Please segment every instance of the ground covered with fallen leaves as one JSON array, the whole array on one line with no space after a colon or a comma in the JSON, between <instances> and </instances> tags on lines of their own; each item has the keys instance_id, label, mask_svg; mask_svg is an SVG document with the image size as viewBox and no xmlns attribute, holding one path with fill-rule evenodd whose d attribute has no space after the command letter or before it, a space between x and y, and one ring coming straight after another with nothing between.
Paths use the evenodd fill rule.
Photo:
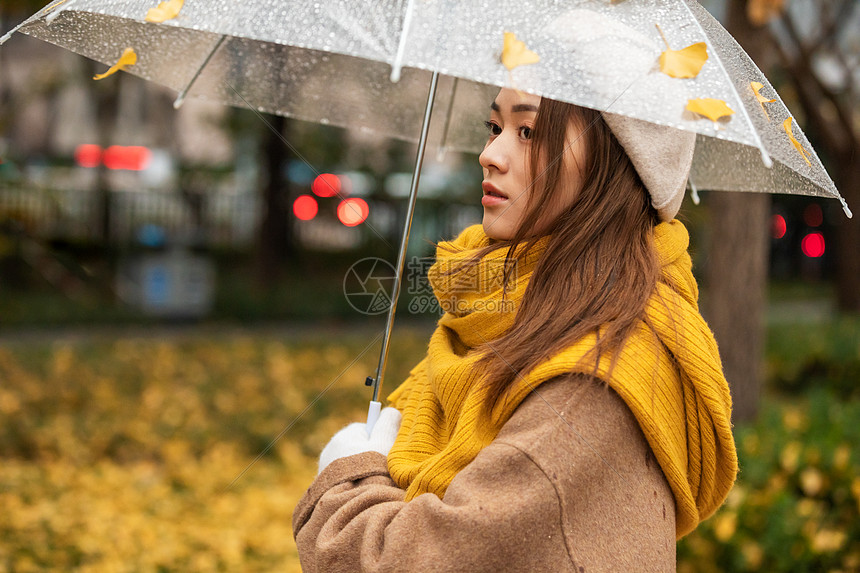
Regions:
<instances>
[{"instance_id":1,"label":"ground covered with fallen leaves","mask_svg":"<svg viewBox=\"0 0 860 573\"><path fill-rule=\"evenodd\" d=\"M107 333L56 339L48 336L0 342L0 571L126 572L300 571L291 529L291 510L315 475L317 454L333 433L348 422L363 419L369 394L362 381L375 371L379 347L378 328L262 332L193 330L189 333ZM817 381L812 389L765 399L759 421L736 428L741 467L740 479L723 509L678 545L679 571L860 571L860 405L852 386L836 383L846 369L787 369L775 355L769 357L770 367ZM399 328L393 340L386 388L391 391L425 352L429 328ZM845 360L824 362L853 365L860 357L860 347L851 346ZM828 371L825 382L811 376Z\"/></svg>"},{"instance_id":2,"label":"ground covered with fallen leaves","mask_svg":"<svg viewBox=\"0 0 860 573\"><path fill-rule=\"evenodd\" d=\"M362 381L375 371L379 346L375 331L343 334L336 332L300 336L230 334L172 338L141 337L2 345L0 357L0 571L68 570L101 572L196 571L300 571L290 523L293 507L315 475L318 451L339 427L363 417L370 394ZM393 345L390 379L404 376L426 349L426 335L400 331Z\"/></svg>"}]
</instances>

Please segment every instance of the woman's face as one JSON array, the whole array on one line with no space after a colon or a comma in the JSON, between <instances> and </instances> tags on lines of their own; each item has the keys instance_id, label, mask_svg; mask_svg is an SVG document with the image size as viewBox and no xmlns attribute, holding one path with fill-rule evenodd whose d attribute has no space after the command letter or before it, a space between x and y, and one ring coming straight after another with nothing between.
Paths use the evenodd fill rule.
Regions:
<instances>
[{"instance_id":1,"label":"woman's face","mask_svg":"<svg viewBox=\"0 0 860 573\"><path fill-rule=\"evenodd\" d=\"M529 166L530 148L532 144L532 133L541 97L506 88L501 90L491 106L490 118L487 124L489 136L479 161L483 169L483 231L493 239L503 240L512 238L526 214L532 189ZM560 214L569 207L580 190L582 182L581 167L585 158L585 145L576 121L572 121L567 130L562 172L563 180L555 192L556 196L546 205L534 231L539 235ZM542 161L541 171L549 162Z\"/></svg>"}]
</instances>

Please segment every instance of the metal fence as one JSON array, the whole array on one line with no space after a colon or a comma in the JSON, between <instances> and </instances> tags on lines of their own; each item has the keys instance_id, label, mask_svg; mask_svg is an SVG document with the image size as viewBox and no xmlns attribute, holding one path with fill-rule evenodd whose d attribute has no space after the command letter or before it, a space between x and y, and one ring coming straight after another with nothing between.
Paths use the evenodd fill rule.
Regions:
<instances>
[{"instance_id":1,"label":"metal fence","mask_svg":"<svg viewBox=\"0 0 860 573\"><path fill-rule=\"evenodd\" d=\"M110 210L110 241L119 245L139 242L141 229L158 228L167 240L193 240L211 246L242 248L252 245L260 214L259 198L253 193L197 195L187 199L177 192L141 190L137 191L113 191L109 194ZM101 241L102 208L99 193L91 189L53 189L0 185L0 223L7 227L14 226L33 237L48 240Z\"/></svg>"}]
</instances>

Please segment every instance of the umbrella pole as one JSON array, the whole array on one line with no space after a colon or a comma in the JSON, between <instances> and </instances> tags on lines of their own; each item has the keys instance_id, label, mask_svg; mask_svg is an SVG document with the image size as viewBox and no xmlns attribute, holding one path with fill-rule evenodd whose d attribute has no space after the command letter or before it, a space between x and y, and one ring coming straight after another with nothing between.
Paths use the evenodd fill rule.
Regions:
<instances>
[{"instance_id":1,"label":"umbrella pole","mask_svg":"<svg viewBox=\"0 0 860 573\"><path fill-rule=\"evenodd\" d=\"M399 296L411 225L417 198L420 175L423 162L429 128L438 81L439 73L434 71L432 75L423 121L412 179L407 210L396 267L395 280L377 369L375 378L367 378L366 385L373 385L373 395L368 409L367 428L369 434L377 420L381 409L381 403L378 398L389 349L389 345L397 303Z\"/></svg>"}]
</instances>

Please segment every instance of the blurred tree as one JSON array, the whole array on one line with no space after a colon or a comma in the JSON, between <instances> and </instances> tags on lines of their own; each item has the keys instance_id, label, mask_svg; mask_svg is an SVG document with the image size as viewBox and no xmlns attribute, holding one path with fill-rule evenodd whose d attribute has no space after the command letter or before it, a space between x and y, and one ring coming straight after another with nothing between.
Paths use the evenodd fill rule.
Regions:
<instances>
[{"instance_id":1,"label":"blurred tree","mask_svg":"<svg viewBox=\"0 0 860 573\"><path fill-rule=\"evenodd\" d=\"M749 22L758 29L757 35L777 57L779 70L793 87L799 107L805 117L800 120L804 130L827 165L837 187L850 205L856 210L860 207L860 88L860 3L855 0L750 0L747 6ZM837 297L840 310L856 313L860 311L860 218L848 219L840 216L837 222Z\"/></svg>"},{"instance_id":2,"label":"blurred tree","mask_svg":"<svg viewBox=\"0 0 860 573\"><path fill-rule=\"evenodd\" d=\"M763 380L763 357L765 330L764 310L766 299L770 201L769 194L751 193L711 192L708 204L711 232L708 247L709 256L705 272L709 289L705 312L719 345L724 371L731 388L734 402L733 417L736 421L754 420L758 411ZM746 16L748 0L731 0L728 5L727 28L762 69L766 71L767 65L762 61L763 43Z\"/></svg>"},{"instance_id":3,"label":"blurred tree","mask_svg":"<svg viewBox=\"0 0 860 573\"><path fill-rule=\"evenodd\" d=\"M285 262L295 252L292 230L292 218L290 212L290 182L286 174L288 164L293 155L288 144L288 121L282 116L267 116L266 121L266 128L262 135L261 164L261 206L263 210L259 229L257 255L258 279L261 286L270 287L275 285Z\"/></svg>"},{"instance_id":4,"label":"blurred tree","mask_svg":"<svg viewBox=\"0 0 860 573\"><path fill-rule=\"evenodd\" d=\"M0 3L0 35L4 34L21 20L40 9L45 4L40 0L2 0ZM8 88L4 88L5 82L0 82L0 112L5 110L6 100L10 96ZM5 71L3 50L0 50L0 78L2 78ZM5 132L3 118L3 114L0 113L0 133Z\"/></svg>"},{"instance_id":5,"label":"blurred tree","mask_svg":"<svg viewBox=\"0 0 860 573\"><path fill-rule=\"evenodd\" d=\"M119 108L119 96L120 82L126 79L122 73L101 81L89 81L82 84L85 89L89 90L91 95L87 99L96 103L96 115L97 141L101 148L105 149L114 143L114 134ZM112 213L112 194L108 171L103 162L99 162L96 188L97 200L98 234L104 245L109 245L111 241ZM87 67L93 76L104 71L105 65L94 61Z\"/></svg>"}]
</instances>

